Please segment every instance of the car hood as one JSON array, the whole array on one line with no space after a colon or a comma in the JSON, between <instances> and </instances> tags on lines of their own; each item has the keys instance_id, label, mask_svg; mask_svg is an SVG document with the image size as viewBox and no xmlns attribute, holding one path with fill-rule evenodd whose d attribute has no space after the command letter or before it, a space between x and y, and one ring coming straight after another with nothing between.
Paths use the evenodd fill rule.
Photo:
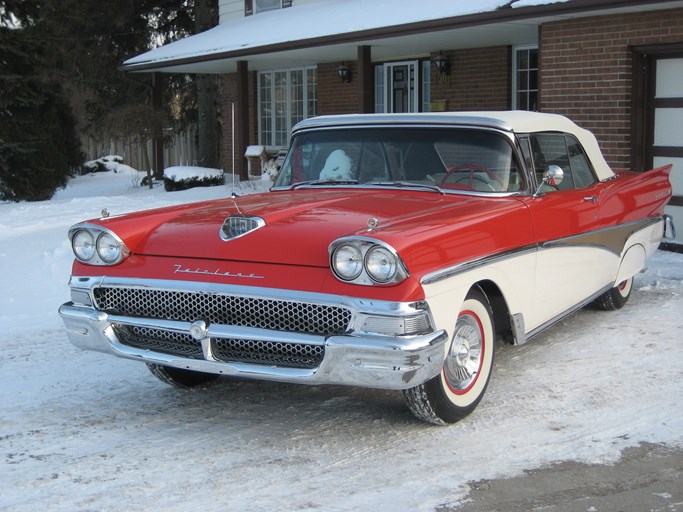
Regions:
<instances>
[{"instance_id":1,"label":"car hood","mask_svg":"<svg viewBox=\"0 0 683 512\"><path fill-rule=\"evenodd\" d=\"M462 223L463 227L487 216L482 210L493 210L491 199L462 195L445 195L431 191L334 188L336 189L281 191L239 198L218 200L109 219L100 222L120 236L134 255L161 256L326 267L329 261L328 247L336 238L352 235L368 236L389 243L405 258L410 258L406 247L419 245L433 236L434 232L453 228L453 224ZM262 218L265 225L240 237L228 241L221 239L221 229L226 219L233 215L256 216ZM377 228L369 231L368 221L376 218Z\"/></svg>"}]
</instances>

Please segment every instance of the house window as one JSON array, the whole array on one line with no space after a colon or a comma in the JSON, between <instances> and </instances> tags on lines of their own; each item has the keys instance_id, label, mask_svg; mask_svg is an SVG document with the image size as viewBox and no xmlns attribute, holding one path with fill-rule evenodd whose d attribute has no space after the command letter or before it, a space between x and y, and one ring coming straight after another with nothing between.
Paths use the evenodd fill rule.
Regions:
<instances>
[{"instance_id":1,"label":"house window","mask_svg":"<svg viewBox=\"0 0 683 512\"><path fill-rule=\"evenodd\" d=\"M270 10L291 7L292 3L292 0L245 0L244 4L245 6L245 15L249 15Z\"/></svg>"},{"instance_id":2,"label":"house window","mask_svg":"<svg viewBox=\"0 0 683 512\"><path fill-rule=\"evenodd\" d=\"M512 93L513 109L522 110L539 111L539 66L538 47L534 45L513 47L513 89Z\"/></svg>"},{"instance_id":3,"label":"house window","mask_svg":"<svg viewBox=\"0 0 683 512\"><path fill-rule=\"evenodd\" d=\"M317 71L315 67L300 68L260 72L258 76L258 110L259 144L272 147L284 147L288 145L291 129L297 122L317 114Z\"/></svg>"}]
</instances>

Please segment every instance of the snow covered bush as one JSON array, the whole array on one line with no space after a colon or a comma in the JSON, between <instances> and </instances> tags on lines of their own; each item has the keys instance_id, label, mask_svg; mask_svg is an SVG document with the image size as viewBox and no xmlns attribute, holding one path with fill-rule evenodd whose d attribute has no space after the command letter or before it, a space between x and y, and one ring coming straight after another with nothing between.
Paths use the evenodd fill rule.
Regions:
<instances>
[{"instance_id":1,"label":"snow covered bush","mask_svg":"<svg viewBox=\"0 0 683 512\"><path fill-rule=\"evenodd\" d=\"M117 172L117 167L124 162L123 157L116 155L108 155L97 159L84 162L81 166L81 173L84 174L96 172L105 172L112 171Z\"/></svg>"},{"instance_id":2,"label":"snow covered bush","mask_svg":"<svg viewBox=\"0 0 683 512\"><path fill-rule=\"evenodd\" d=\"M224 185L224 175L221 169L206 168L202 167L177 166L164 169L164 187L166 191L174 191L185 190L196 187L206 187Z\"/></svg>"}]
</instances>

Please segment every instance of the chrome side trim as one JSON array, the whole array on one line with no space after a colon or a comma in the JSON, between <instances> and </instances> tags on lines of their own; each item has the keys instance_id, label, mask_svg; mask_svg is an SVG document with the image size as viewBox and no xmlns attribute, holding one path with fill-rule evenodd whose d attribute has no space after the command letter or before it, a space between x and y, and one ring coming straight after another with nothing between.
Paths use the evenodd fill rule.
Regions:
<instances>
[{"instance_id":1,"label":"chrome side trim","mask_svg":"<svg viewBox=\"0 0 683 512\"><path fill-rule=\"evenodd\" d=\"M426 285L487 265L500 262L508 259L537 251L562 247L593 247L606 250L618 256L622 255L626 242L633 234L650 226L664 221L666 230L666 216L651 218L608 227L559 239L547 241L481 257L426 274L420 279L421 284Z\"/></svg>"},{"instance_id":2,"label":"chrome side trim","mask_svg":"<svg viewBox=\"0 0 683 512\"><path fill-rule=\"evenodd\" d=\"M591 303L600 296L612 288L611 283L586 299L539 326L526 334L526 341L538 335L545 330L555 324Z\"/></svg>"},{"instance_id":3,"label":"chrome side trim","mask_svg":"<svg viewBox=\"0 0 683 512\"><path fill-rule=\"evenodd\" d=\"M652 225L662 222L662 217L655 217L619 225L606 227L601 229L579 234L562 239L547 241L540 244L540 249L549 249L559 247L593 247L606 250L620 257L624 250L626 242L633 234Z\"/></svg>"},{"instance_id":4,"label":"chrome side trim","mask_svg":"<svg viewBox=\"0 0 683 512\"><path fill-rule=\"evenodd\" d=\"M421 278L420 283L423 285L428 285L483 266L496 263L527 254L537 252L538 246L534 244L506 251L485 256L469 261L461 263L433 272L427 274Z\"/></svg>"}]
</instances>

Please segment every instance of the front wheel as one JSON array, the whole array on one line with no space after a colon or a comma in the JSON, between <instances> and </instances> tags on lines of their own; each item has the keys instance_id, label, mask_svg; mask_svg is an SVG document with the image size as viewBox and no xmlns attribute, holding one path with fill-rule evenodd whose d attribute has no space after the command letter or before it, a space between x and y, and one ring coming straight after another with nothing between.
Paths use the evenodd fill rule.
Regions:
<instances>
[{"instance_id":1,"label":"front wheel","mask_svg":"<svg viewBox=\"0 0 683 512\"><path fill-rule=\"evenodd\" d=\"M403 391L409 408L414 415L424 421L439 425L444 425L454 423L470 414L482 399L488 384L492 369L494 356L494 328L492 311L486 296L479 289L472 289L468 294L458 315L452 340L440 374L425 383Z\"/></svg>"},{"instance_id":2,"label":"front wheel","mask_svg":"<svg viewBox=\"0 0 683 512\"><path fill-rule=\"evenodd\" d=\"M187 388L197 386L217 379L219 375L215 374L199 372L175 368L151 363L147 363L147 367L152 374L164 383L183 388Z\"/></svg>"},{"instance_id":3,"label":"front wheel","mask_svg":"<svg viewBox=\"0 0 683 512\"><path fill-rule=\"evenodd\" d=\"M633 287L633 276L623 281L600 296L593 302L594 306L603 310L616 310L621 308L625 305L629 298Z\"/></svg>"}]
</instances>

